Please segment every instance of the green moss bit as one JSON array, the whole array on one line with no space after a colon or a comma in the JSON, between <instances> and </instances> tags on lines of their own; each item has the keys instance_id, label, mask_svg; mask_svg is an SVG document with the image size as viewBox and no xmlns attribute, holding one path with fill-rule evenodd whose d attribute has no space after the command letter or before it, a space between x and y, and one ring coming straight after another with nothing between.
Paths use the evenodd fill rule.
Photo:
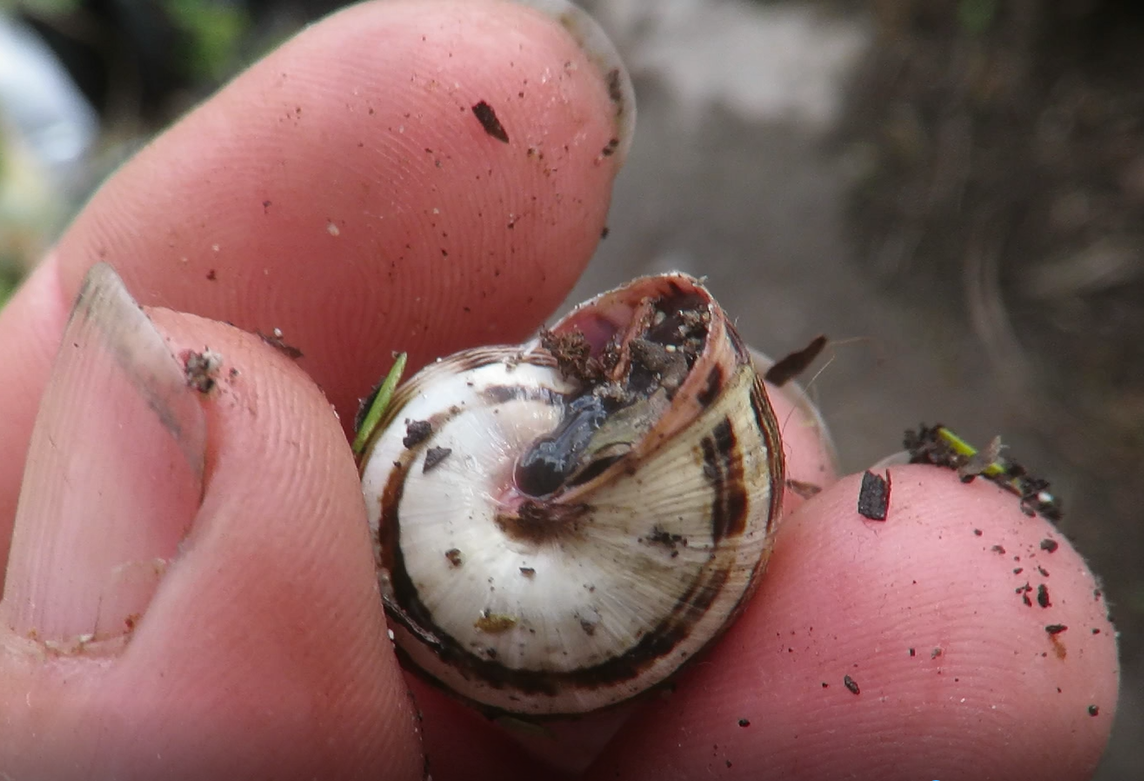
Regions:
<instances>
[{"instance_id":1,"label":"green moss bit","mask_svg":"<svg viewBox=\"0 0 1144 781\"><path fill-rule=\"evenodd\" d=\"M360 419L352 446L354 456L361 455L372 433L376 429L388 407L398 383L404 371L407 360L407 354L403 352L396 355L394 364L374 393L364 406L367 410L364 416Z\"/></svg>"}]
</instances>

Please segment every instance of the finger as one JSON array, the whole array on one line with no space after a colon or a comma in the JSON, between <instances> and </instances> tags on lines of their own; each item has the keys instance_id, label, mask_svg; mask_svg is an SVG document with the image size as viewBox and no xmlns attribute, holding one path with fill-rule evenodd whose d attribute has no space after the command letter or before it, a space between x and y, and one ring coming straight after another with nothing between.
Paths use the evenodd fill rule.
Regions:
<instances>
[{"instance_id":1,"label":"finger","mask_svg":"<svg viewBox=\"0 0 1144 781\"><path fill-rule=\"evenodd\" d=\"M201 507L180 521L181 500L149 513L132 500L147 477L137 473L135 483L85 480L86 472L76 469L56 484L69 508L94 508L78 521L95 526L82 549L51 544L55 530L78 524L51 497L24 495L0 624L0 708L5 714L0 766L19 777L218 778L421 778L422 762L414 713L385 634L359 486L341 431L322 394L298 368L250 335L219 324L161 310L153 313L175 352L211 346L220 357L217 386L201 399L207 426ZM91 386L91 374L55 372L33 445L35 455L60 416L67 419L72 402L85 402L89 417L68 420L81 428L102 412L117 425L104 427L102 441L70 435L76 461L152 458L156 473L173 461L157 436L139 437L165 403L127 405L128 386ZM154 561L161 578L132 616L110 617L107 599L87 599L88 593L116 596L132 565ZM187 415L165 414L160 419L170 438L183 441ZM136 517L121 520L101 507L136 507ZM131 541L118 540L121 522L135 528ZM174 546L168 531L190 522ZM89 637L66 636L85 621ZM182 483L177 474L167 482L178 496ZM108 546L121 558L109 561Z\"/></svg>"},{"instance_id":2,"label":"finger","mask_svg":"<svg viewBox=\"0 0 1144 781\"><path fill-rule=\"evenodd\" d=\"M684 678L670 702L629 727L597 764L601 777L685 779L716 772L727 778L1028 778L1085 779L1091 775L1107 740L1116 704L1118 675L1115 638L1097 584L1081 558L1048 522L1022 514L1014 497L985 480L963 486L954 473L923 466L893 467L891 502L886 522L869 522L856 513L859 477L844 478L785 522L758 598L722 644ZM1027 605L1024 584L1030 583L1032 598Z\"/></svg>"},{"instance_id":3,"label":"finger","mask_svg":"<svg viewBox=\"0 0 1144 781\"><path fill-rule=\"evenodd\" d=\"M598 66L599 50L586 50L555 20L520 5L458 2L368 3L349 9L309 29L256 65L127 163L93 198L43 265L0 315L0 342L9 358L0 367L0 437L13 455L0 470L0 552L4 549L32 421L71 301L86 270L99 259L113 263L142 303L188 311L268 334L278 327L348 424L357 401L388 368L393 349L408 350L414 366L464 345L520 339L557 305L589 259L603 225L620 154L602 154L612 137L630 135L627 75L613 77L611 91ZM482 100L493 107L509 137L507 145L486 133L471 108Z\"/></svg>"}]
</instances>

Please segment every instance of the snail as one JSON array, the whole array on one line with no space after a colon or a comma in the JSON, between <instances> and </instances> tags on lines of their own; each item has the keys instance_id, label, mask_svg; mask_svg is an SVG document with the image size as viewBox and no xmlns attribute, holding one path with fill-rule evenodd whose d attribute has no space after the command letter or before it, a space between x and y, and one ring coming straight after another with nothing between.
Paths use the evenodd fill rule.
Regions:
<instances>
[{"instance_id":1,"label":"snail","mask_svg":"<svg viewBox=\"0 0 1144 781\"><path fill-rule=\"evenodd\" d=\"M384 605L400 656L429 679L489 714L533 718L579 715L621 703L662 684L729 627L753 593L768 557L782 497L784 462L778 426L761 377L729 319L700 281L681 273L640 278L582 304L552 327L524 345L476 348L437 360L396 389L375 429L365 432L359 463Z\"/></svg>"}]
</instances>

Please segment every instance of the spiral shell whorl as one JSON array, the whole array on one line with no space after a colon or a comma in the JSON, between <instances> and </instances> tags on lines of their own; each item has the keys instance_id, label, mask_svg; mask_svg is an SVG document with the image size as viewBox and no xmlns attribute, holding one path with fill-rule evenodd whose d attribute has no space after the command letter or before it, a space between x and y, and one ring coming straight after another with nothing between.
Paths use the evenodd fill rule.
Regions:
<instances>
[{"instance_id":1,"label":"spiral shell whorl","mask_svg":"<svg viewBox=\"0 0 1144 781\"><path fill-rule=\"evenodd\" d=\"M457 694L487 709L536 716L579 713L621 702L663 681L728 626L746 601L768 556L783 483L782 449L769 403L749 355L723 313L698 282L681 274L641 279L582 305L551 330L557 336L574 334L590 343L593 361L612 349L613 379L622 373L626 396L614 405L608 379L566 375L554 354L535 341L521 347L484 348L458 354L425 369L396 393L386 426L373 440L362 463L363 486L376 547L383 594L398 645L413 664ZM573 398L594 404L601 397L606 413L591 419L583 459L556 490L536 497L521 490L518 463L536 442L569 425ZM661 346L672 344L674 330L694 336L684 365Z\"/></svg>"}]
</instances>

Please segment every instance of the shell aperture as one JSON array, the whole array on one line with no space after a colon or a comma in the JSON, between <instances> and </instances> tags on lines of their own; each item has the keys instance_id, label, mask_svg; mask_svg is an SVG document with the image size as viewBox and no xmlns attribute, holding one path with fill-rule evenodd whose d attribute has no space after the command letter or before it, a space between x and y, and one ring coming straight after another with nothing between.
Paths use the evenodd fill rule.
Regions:
<instances>
[{"instance_id":1,"label":"shell aperture","mask_svg":"<svg viewBox=\"0 0 1144 781\"><path fill-rule=\"evenodd\" d=\"M699 281L679 273L643 278L586 302L529 344L468 350L432 364L400 386L361 460L361 473L385 605L403 659L454 693L491 713L543 716L583 713L623 701L663 682L728 627L750 596L769 553L783 485L782 449L773 412L751 358L726 316Z\"/></svg>"}]
</instances>

